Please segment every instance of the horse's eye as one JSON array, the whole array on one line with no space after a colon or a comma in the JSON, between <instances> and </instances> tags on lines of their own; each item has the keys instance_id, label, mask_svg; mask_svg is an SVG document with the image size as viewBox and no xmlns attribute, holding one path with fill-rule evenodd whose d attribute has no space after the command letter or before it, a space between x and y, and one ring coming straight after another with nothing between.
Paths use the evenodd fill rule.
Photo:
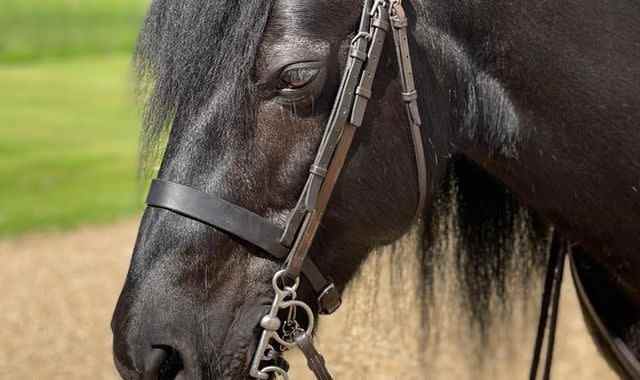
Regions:
<instances>
[{"instance_id":1,"label":"horse's eye","mask_svg":"<svg viewBox=\"0 0 640 380\"><path fill-rule=\"evenodd\" d=\"M309 110L313 108L314 101L318 99L323 89L327 75L327 71L324 62L310 61L308 62L300 62L289 65L283 68L280 72L278 79L276 101L285 105L296 105L296 114L301 114L306 104L309 106Z\"/></svg>"},{"instance_id":2,"label":"horse's eye","mask_svg":"<svg viewBox=\"0 0 640 380\"><path fill-rule=\"evenodd\" d=\"M320 72L320 68L300 65L294 65L285 69L280 76L281 89L289 89L294 90L303 88L314 81L318 76Z\"/></svg>"}]
</instances>

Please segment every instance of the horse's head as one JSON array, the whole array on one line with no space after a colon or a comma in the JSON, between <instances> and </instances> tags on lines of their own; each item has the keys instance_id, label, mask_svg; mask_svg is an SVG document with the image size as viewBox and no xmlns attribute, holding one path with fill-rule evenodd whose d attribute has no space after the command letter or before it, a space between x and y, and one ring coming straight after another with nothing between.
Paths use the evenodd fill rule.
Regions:
<instances>
[{"instance_id":1,"label":"horse's head","mask_svg":"<svg viewBox=\"0 0 640 380\"><path fill-rule=\"evenodd\" d=\"M277 226L284 227L302 191L331 113L361 16L361 1L251 1L154 0L139 42L138 63L152 83L147 120L148 136L154 137L169 120L172 127L158 178L212 194L261 216ZM283 265L254 244L224 231L162 208L148 208L144 214L129 273L113 318L115 360L121 375L128 379L142 378L152 348L170 348L174 355L164 362L160 378L172 378L179 370L187 378L246 378L260 332L259 322L273 300L272 277ZM418 202L418 180L413 144L401 92L394 46L387 38L363 124L359 128L309 254L322 273L332 278L340 292L373 247L394 241L412 226ZM297 297L315 307L315 294L303 276ZM434 136L425 134L425 143Z\"/></svg>"}]
</instances>

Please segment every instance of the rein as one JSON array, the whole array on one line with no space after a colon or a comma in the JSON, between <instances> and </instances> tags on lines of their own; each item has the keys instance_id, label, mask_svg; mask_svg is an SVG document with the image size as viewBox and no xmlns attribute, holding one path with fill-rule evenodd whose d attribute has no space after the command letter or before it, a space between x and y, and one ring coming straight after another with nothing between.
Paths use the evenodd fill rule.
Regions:
<instances>
[{"instance_id":1,"label":"rein","mask_svg":"<svg viewBox=\"0 0 640 380\"><path fill-rule=\"evenodd\" d=\"M284 267L273 276L272 283L275 295L269 311L260 322L262 332L250 369L250 377L266 380L277 374L288 380L286 365L281 365L281 352L294 347L299 347L307 359L308 364L318 380L332 380L323 358L313 345L312 336L316 319L311 307L296 298L301 274L308 280L317 296L317 309L320 314L330 314L336 311L341 303L340 293L335 286L319 269L308 254L339 176L344 165L357 129L362 125L387 34L391 29L395 48L404 106L408 119L415 155L418 183L418 203L415 217L420 218L425 202L427 190L427 171L415 83L407 34L408 21L401 0L365 0L358 30L352 41L345 71L315 159L309 170L309 175L301 194L284 227L279 226L247 209L217 197L181 184L159 179L153 180L147 200L148 206L168 210L203 223L248 242L268 253L277 260L284 261ZM296 315L301 310L306 316L306 327L302 327ZM287 315L284 321L280 319L283 313Z\"/></svg>"},{"instance_id":2,"label":"rein","mask_svg":"<svg viewBox=\"0 0 640 380\"><path fill-rule=\"evenodd\" d=\"M568 248L564 242L563 243L554 231L552 239L550 253L545 278L543 294L540 309L540 314L536 339L535 341L529 379L534 380L538 379L541 355L545 338L547 343L545 355L544 370L542 376L542 380L549 380L553 359L555 339L557 330L557 322L559 315L559 304L561 293L564 270L564 265ZM548 333L547 332L547 324L549 324Z\"/></svg>"}]
</instances>

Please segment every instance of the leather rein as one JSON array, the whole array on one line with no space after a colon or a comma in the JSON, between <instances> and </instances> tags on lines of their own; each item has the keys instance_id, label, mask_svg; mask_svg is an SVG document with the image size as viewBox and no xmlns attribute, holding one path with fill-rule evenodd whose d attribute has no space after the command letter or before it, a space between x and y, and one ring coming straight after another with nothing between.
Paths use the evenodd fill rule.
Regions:
<instances>
[{"instance_id":1,"label":"leather rein","mask_svg":"<svg viewBox=\"0 0 640 380\"><path fill-rule=\"evenodd\" d=\"M427 186L427 171L418 104L407 33L408 22L401 0L365 0L357 34L352 40L345 71L316 156L301 194L284 227L279 226L247 209L185 185L159 179L153 180L147 200L148 206L168 210L203 223L241 239L261 249L276 259L284 262L284 268L275 274L272 281L275 296L269 311L260 322L262 332L250 369L250 376L256 379L267 379L278 375L288 380L287 366L281 364L280 355L283 350L298 347L304 353L310 368L319 380L332 380L323 358L314 347L312 339L315 317L311 307L297 298L300 275L304 275L317 295L317 309L320 314L330 314L336 311L342 302L337 288L319 269L308 255L338 178L344 165L357 129L362 125L387 33L391 30L396 53L403 100L413 143L418 179L418 202L416 218L420 217L425 201ZM306 326L302 328L296 315L300 310L306 314ZM289 316L283 321L279 317L283 312Z\"/></svg>"}]
</instances>

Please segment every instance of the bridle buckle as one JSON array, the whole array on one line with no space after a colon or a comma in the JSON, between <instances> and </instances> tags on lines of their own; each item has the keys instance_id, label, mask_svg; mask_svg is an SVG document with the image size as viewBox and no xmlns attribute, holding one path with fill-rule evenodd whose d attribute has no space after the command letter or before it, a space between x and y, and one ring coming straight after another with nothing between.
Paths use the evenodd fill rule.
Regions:
<instances>
[{"instance_id":1,"label":"bridle buckle","mask_svg":"<svg viewBox=\"0 0 640 380\"><path fill-rule=\"evenodd\" d=\"M317 298L318 310L319 314L328 315L333 314L342 305L342 300L340 295L333 282L327 286Z\"/></svg>"}]
</instances>

